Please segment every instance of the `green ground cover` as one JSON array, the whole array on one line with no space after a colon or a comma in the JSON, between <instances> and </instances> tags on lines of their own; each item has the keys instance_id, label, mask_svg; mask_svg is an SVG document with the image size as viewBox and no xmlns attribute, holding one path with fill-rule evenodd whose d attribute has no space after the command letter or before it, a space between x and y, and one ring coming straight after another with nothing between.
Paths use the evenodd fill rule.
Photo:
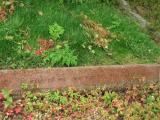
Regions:
<instances>
[{"instance_id":1,"label":"green ground cover","mask_svg":"<svg viewBox=\"0 0 160 120\"><path fill-rule=\"evenodd\" d=\"M106 86L89 89L78 90L74 88L70 88L61 90L51 91L46 91L36 92L35 88L31 85L23 84L21 86L23 91L21 95L18 99L13 99L12 92L6 89L2 89L0 92L0 119L3 120L152 120L159 120L160 116L160 83L150 84L141 85L137 86L127 87L122 90L108 90Z\"/></svg>"},{"instance_id":2,"label":"green ground cover","mask_svg":"<svg viewBox=\"0 0 160 120\"><path fill-rule=\"evenodd\" d=\"M72 4L64 4L60 3L55 0L42 0L37 2L36 0L17 0L14 4L15 9L13 15L8 15L5 21L0 22L0 69L13 68L23 68L42 67L65 66L95 65L122 64L150 63L155 63L158 61L160 54L160 47L155 43L151 39L146 33L142 32L137 24L132 21L129 17L125 16L117 9L113 5L95 1L82 3ZM106 40L107 43L105 47L97 45L94 40L97 35L97 29L101 29L101 33L106 32L110 33L109 36L105 36L102 40ZM40 47L39 42L38 44L39 39L44 39L46 42L52 39L51 46L41 54ZM86 24L91 25L92 29L85 26L83 24L86 20L91 21ZM31 50L26 49L27 45ZM49 28L52 26L54 28Z\"/></svg>"}]
</instances>

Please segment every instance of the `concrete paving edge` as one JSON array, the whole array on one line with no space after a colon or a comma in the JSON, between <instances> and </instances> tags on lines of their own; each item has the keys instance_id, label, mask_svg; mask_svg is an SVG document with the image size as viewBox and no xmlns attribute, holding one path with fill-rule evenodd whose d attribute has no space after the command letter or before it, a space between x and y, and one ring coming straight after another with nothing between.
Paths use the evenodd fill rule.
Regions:
<instances>
[{"instance_id":1,"label":"concrete paving edge","mask_svg":"<svg viewBox=\"0 0 160 120\"><path fill-rule=\"evenodd\" d=\"M74 87L81 88L94 86L101 85L105 85L112 86L116 88L126 86L124 85L139 84L155 81L160 81L160 65L158 64L154 64L150 65L118 65L100 66L80 67L76 67L54 68L43 68L33 69L11 70L0 70L0 89L2 88L6 88L11 89L15 91L19 91L20 89L20 85L23 83L32 84L36 84L41 89L57 89L69 87Z\"/></svg>"}]
</instances>

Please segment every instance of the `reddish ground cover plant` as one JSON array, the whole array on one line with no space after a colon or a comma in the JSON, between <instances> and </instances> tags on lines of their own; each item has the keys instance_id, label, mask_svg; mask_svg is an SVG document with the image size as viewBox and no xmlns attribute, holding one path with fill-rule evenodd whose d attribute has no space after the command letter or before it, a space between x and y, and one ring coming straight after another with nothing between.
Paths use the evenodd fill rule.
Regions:
<instances>
[{"instance_id":1,"label":"reddish ground cover plant","mask_svg":"<svg viewBox=\"0 0 160 120\"><path fill-rule=\"evenodd\" d=\"M6 17L7 13L5 8L1 8L0 11L0 21L2 21L6 19Z\"/></svg>"},{"instance_id":2,"label":"reddish ground cover plant","mask_svg":"<svg viewBox=\"0 0 160 120\"><path fill-rule=\"evenodd\" d=\"M51 40L41 39L40 39L39 38L38 43L40 47L39 49L35 51L35 54L38 55L42 55L43 53L44 52L48 50L49 50L49 49L54 47L54 43L53 40L49 39Z\"/></svg>"},{"instance_id":3,"label":"reddish ground cover plant","mask_svg":"<svg viewBox=\"0 0 160 120\"><path fill-rule=\"evenodd\" d=\"M47 50L51 48L53 48L54 44L53 40L52 39L48 40L43 39L39 39L38 42L41 49Z\"/></svg>"},{"instance_id":4,"label":"reddish ground cover plant","mask_svg":"<svg viewBox=\"0 0 160 120\"><path fill-rule=\"evenodd\" d=\"M11 120L54 120L72 120L76 119L95 120L131 120L129 119L136 120L140 120L144 119L148 120L150 119L159 120L160 116L160 84L159 83L153 84L148 85L128 87L120 91L110 91L105 87L96 88L88 90L84 89L82 90L78 90L74 88L69 88L64 90L37 92L32 89L34 88L24 84L22 87L23 91L22 95L19 99L15 99L12 103L12 105L8 107L4 107L4 102L6 99L4 94L0 92L0 119Z\"/></svg>"},{"instance_id":5,"label":"reddish ground cover plant","mask_svg":"<svg viewBox=\"0 0 160 120\"><path fill-rule=\"evenodd\" d=\"M83 20L83 25L85 29L91 31L91 34L93 34L94 42L94 43L100 47L105 48L108 46L110 34L111 34L108 29L107 31L102 25L100 25L97 23L87 18L87 15L84 21Z\"/></svg>"},{"instance_id":6,"label":"reddish ground cover plant","mask_svg":"<svg viewBox=\"0 0 160 120\"><path fill-rule=\"evenodd\" d=\"M7 14L13 15L12 14L14 13L15 9L14 4L14 0L8 0L10 1L6 0L2 0L2 4L1 2L2 6L0 6L0 21L3 21L7 19Z\"/></svg>"},{"instance_id":7,"label":"reddish ground cover plant","mask_svg":"<svg viewBox=\"0 0 160 120\"><path fill-rule=\"evenodd\" d=\"M41 56L39 55L41 55L46 51L54 47L54 43L52 39L49 40L45 39L41 39L43 38L39 39L38 40L37 45L38 43L39 49L37 50L35 50L35 55ZM35 49L31 47L31 44L30 46L27 42L24 46L24 50L26 51L30 51L30 52L34 50Z\"/></svg>"}]
</instances>

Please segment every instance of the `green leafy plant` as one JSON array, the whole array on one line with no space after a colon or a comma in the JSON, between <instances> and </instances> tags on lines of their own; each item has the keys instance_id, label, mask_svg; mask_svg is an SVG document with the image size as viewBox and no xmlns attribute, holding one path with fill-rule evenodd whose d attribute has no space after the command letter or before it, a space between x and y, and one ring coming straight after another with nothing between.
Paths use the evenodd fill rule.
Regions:
<instances>
[{"instance_id":1,"label":"green leafy plant","mask_svg":"<svg viewBox=\"0 0 160 120\"><path fill-rule=\"evenodd\" d=\"M58 0L59 4L64 4L64 0Z\"/></svg>"},{"instance_id":2,"label":"green leafy plant","mask_svg":"<svg viewBox=\"0 0 160 120\"><path fill-rule=\"evenodd\" d=\"M5 99L4 102L5 108L7 108L11 106L13 102L13 98L9 95L11 94L10 90L6 89L2 89L2 94L3 94Z\"/></svg>"},{"instance_id":3,"label":"green leafy plant","mask_svg":"<svg viewBox=\"0 0 160 120\"><path fill-rule=\"evenodd\" d=\"M29 102L26 102L25 110L28 112L32 112L34 109L33 103L31 101L27 101Z\"/></svg>"},{"instance_id":4,"label":"green leafy plant","mask_svg":"<svg viewBox=\"0 0 160 120\"><path fill-rule=\"evenodd\" d=\"M67 94L70 98L74 99L78 99L80 96L80 94L79 93L74 91L73 89L69 88L67 92Z\"/></svg>"},{"instance_id":5,"label":"green leafy plant","mask_svg":"<svg viewBox=\"0 0 160 120\"><path fill-rule=\"evenodd\" d=\"M80 96L80 101L83 105L84 104L88 102L88 98L84 97L85 96Z\"/></svg>"},{"instance_id":6,"label":"green leafy plant","mask_svg":"<svg viewBox=\"0 0 160 120\"><path fill-rule=\"evenodd\" d=\"M23 90L27 90L29 87L29 85L25 83L22 83L21 86L22 91Z\"/></svg>"},{"instance_id":7,"label":"green leafy plant","mask_svg":"<svg viewBox=\"0 0 160 120\"><path fill-rule=\"evenodd\" d=\"M62 96L61 96L59 100L59 103L62 104L67 104L68 101L66 97Z\"/></svg>"},{"instance_id":8,"label":"green leafy plant","mask_svg":"<svg viewBox=\"0 0 160 120\"><path fill-rule=\"evenodd\" d=\"M54 39L55 40L59 39L62 34L63 36L64 30L64 28L56 23L54 23L54 24L49 26L49 32L53 40Z\"/></svg>"},{"instance_id":9,"label":"green leafy plant","mask_svg":"<svg viewBox=\"0 0 160 120\"><path fill-rule=\"evenodd\" d=\"M156 101L156 100L155 96L151 94L152 95L150 95L146 98L146 102L147 104L151 104Z\"/></svg>"},{"instance_id":10,"label":"green leafy plant","mask_svg":"<svg viewBox=\"0 0 160 120\"><path fill-rule=\"evenodd\" d=\"M49 92L49 93L48 97L49 101L54 101L54 102L59 100L60 96L60 92L59 91L55 91L53 92Z\"/></svg>"},{"instance_id":11,"label":"green leafy plant","mask_svg":"<svg viewBox=\"0 0 160 120\"><path fill-rule=\"evenodd\" d=\"M59 91L55 91L53 92L49 92L48 97L49 101L58 103L59 104L66 104L68 101L66 97L62 96L61 95Z\"/></svg>"},{"instance_id":12,"label":"green leafy plant","mask_svg":"<svg viewBox=\"0 0 160 120\"><path fill-rule=\"evenodd\" d=\"M34 95L31 91L27 91L26 93L26 97L29 101L33 101L32 102L37 100L38 99L37 96Z\"/></svg>"},{"instance_id":13,"label":"green leafy plant","mask_svg":"<svg viewBox=\"0 0 160 120\"><path fill-rule=\"evenodd\" d=\"M70 49L68 45L65 45L64 48L56 49L54 51L50 51L46 53L47 56L44 60L45 63L49 63L53 66L56 65L66 66L64 65L68 66L72 66L77 65L77 56L74 55L74 51Z\"/></svg>"},{"instance_id":14,"label":"green leafy plant","mask_svg":"<svg viewBox=\"0 0 160 120\"><path fill-rule=\"evenodd\" d=\"M73 104L72 106L72 110L75 112L80 110L80 108L79 104Z\"/></svg>"},{"instance_id":15,"label":"green leafy plant","mask_svg":"<svg viewBox=\"0 0 160 120\"><path fill-rule=\"evenodd\" d=\"M25 100L26 104L25 109L27 112L32 112L34 109L34 105L37 104L38 97L31 92L32 91L28 91L26 92L25 93ZM26 88L26 84L23 84L23 85L22 89L23 87ZM28 87L28 86L27 85L27 87ZM26 90L26 89L25 88L25 90Z\"/></svg>"},{"instance_id":16,"label":"green leafy plant","mask_svg":"<svg viewBox=\"0 0 160 120\"><path fill-rule=\"evenodd\" d=\"M110 105L115 98L117 97L117 93L113 92L106 92L103 97L103 99L107 105Z\"/></svg>"}]
</instances>

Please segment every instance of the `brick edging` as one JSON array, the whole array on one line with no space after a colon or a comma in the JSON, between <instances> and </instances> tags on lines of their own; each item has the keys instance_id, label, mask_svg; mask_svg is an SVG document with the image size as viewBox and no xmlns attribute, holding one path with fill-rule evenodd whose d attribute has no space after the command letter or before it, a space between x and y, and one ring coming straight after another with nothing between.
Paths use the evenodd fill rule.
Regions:
<instances>
[{"instance_id":1,"label":"brick edging","mask_svg":"<svg viewBox=\"0 0 160 120\"><path fill-rule=\"evenodd\" d=\"M104 84L108 85L112 85L115 87L119 87L124 85L125 84L131 84L148 82L155 81L160 81L160 65L156 64L152 64L154 65L118 65L100 66L80 67L57 68L53 68L47 69L49 68L28 69L18 70L0 70L0 89L2 88L6 88L16 90L16 91L20 89L20 85L23 83L34 83L39 86L40 89L55 89L67 87L85 87L97 85L104 85Z\"/></svg>"}]
</instances>

